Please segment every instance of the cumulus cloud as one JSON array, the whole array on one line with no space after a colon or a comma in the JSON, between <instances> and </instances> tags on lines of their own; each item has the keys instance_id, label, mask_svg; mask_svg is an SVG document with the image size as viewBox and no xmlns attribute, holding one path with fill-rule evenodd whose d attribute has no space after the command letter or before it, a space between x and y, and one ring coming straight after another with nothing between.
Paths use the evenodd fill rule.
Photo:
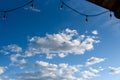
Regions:
<instances>
[{"instance_id":1,"label":"cumulus cloud","mask_svg":"<svg viewBox=\"0 0 120 80\"><path fill-rule=\"evenodd\" d=\"M88 66L98 63L105 61L105 59L103 58L91 57L91 58L87 60L86 65L87 66Z\"/></svg>"},{"instance_id":2,"label":"cumulus cloud","mask_svg":"<svg viewBox=\"0 0 120 80\"><path fill-rule=\"evenodd\" d=\"M0 50L0 53L4 53L6 55L12 53L18 53L22 52L22 48L19 46L15 44L10 44L12 45L4 46L2 50Z\"/></svg>"},{"instance_id":3,"label":"cumulus cloud","mask_svg":"<svg viewBox=\"0 0 120 80\"><path fill-rule=\"evenodd\" d=\"M114 68L116 67L109 67L111 73L116 74L120 74L120 67Z\"/></svg>"},{"instance_id":4,"label":"cumulus cloud","mask_svg":"<svg viewBox=\"0 0 120 80\"><path fill-rule=\"evenodd\" d=\"M35 36L28 39L28 45L24 50L19 46L15 44L4 46L2 50L0 52L5 53L3 54L10 54L11 65L9 66L16 66L22 69L26 66L27 63L26 58L31 56L32 57L37 54L45 54L47 59L51 59L54 57L58 56L61 58L63 58L70 54L80 55L85 53L87 51L94 49L94 44L100 43L96 35L98 34L93 34L93 36L82 35L78 35L80 34L75 30L67 29L64 31L60 32L56 34L46 34L46 36L45 37ZM92 68L88 70L82 71L81 70L82 65L71 65L64 63L56 64L52 64L47 62L41 61L36 61L34 65L34 66L39 68L40 69L36 72L37 71L30 72L26 72L17 77L18 78L14 80L59 80L57 79L64 80L82 80L94 77L96 77L100 70L94 69ZM85 65L90 65L104 61L103 59L92 57L90 60L89 58ZM0 74L3 74L5 70L5 68L0 67ZM6 78L7 80L7 76L2 78ZM9 53L13 53L15 54L11 54Z\"/></svg>"},{"instance_id":5,"label":"cumulus cloud","mask_svg":"<svg viewBox=\"0 0 120 80\"><path fill-rule=\"evenodd\" d=\"M57 56L62 57L62 58L68 55L69 54L84 54L86 50L87 51L92 50L94 47L94 43L98 43L100 41L98 40L97 40L96 36L92 35L94 36L91 36L79 35L77 31L76 30L66 29L65 31L61 32L60 32L57 34L46 34L46 37L43 37L35 36L29 39L29 45L28 50L25 51L26 56L32 56L36 54L41 54L46 53L44 54L48 55L48 58L53 58L51 57Z\"/></svg>"},{"instance_id":6,"label":"cumulus cloud","mask_svg":"<svg viewBox=\"0 0 120 80\"><path fill-rule=\"evenodd\" d=\"M78 55L83 54L87 51L89 51L93 49L94 49L94 44L100 43L99 42L99 41L95 33L96 32L98 31L92 31L94 32L93 36L82 35L78 35L80 34L75 30L72 30L67 28L67 29L61 32L54 34L46 34L46 36L45 37L35 36L28 39L28 45L24 50L23 52L22 47L19 46L15 44L7 45L9 46L4 46L2 50L0 50L1 53L8 54L13 53L20 54L21 52L25 54L21 56L28 57L38 54L45 54L46 56L46 58L51 59L56 56L60 56L58 57L62 58L66 57L69 54L76 54Z\"/></svg>"},{"instance_id":7,"label":"cumulus cloud","mask_svg":"<svg viewBox=\"0 0 120 80\"><path fill-rule=\"evenodd\" d=\"M36 61L35 64L35 66L40 68L40 71L36 72L27 72L23 74L20 75L22 76L19 76L17 80L82 80L82 77L78 77L74 74L80 73L79 72L81 68L81 65L74 65L72 66L65 63L57 64L59 65L55 64L52 64L47 62L41 61Z\"/></svg>"},{"instance_id":8,"label":"cumulus cloud","mask_svg":"<svg viewBox=\"0 0 120 80\"><path fill-rule=\"evenodd\" d=\"M89 70L86 70L82 71L83 65L70 65L66 63L55 64L47 63L49 62L40 61L36 61L34 65L36 67L40 69L36 71L30 71L30 72L28 71L24 73L17 77L17 80L84 80L92 78L99 76L99 72L102 71L99 67L99 69L89 68Z\"/></svg>"}]
</instances>

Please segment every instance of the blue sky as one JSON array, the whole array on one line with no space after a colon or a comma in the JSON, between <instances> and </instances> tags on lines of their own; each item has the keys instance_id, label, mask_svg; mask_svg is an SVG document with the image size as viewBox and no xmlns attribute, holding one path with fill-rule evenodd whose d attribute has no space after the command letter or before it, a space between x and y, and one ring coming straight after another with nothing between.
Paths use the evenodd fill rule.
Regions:
<instances>
[{"instance_id":1,"label":"blue sky","mask_svg":"<svg viewBox=\"0 0 120 80\"><path fill-rule=\"evenodd\" d=\"M120 53L120 26L119 19L114 18L114 13L112 13L112 18L109 17L109 12L99 16L92 17L88 17L88 23L84 22L86 17L78 14L66 7L62 10L59 9L61 5L60 0L34 0L35 7L31 8L29 5L15 11L6 14L7 20L2 20L3 13L0 13L0 18L1 16L0 23L0 80L107 80L114 80L112 79L119 80L120 78L120 66L119 62L120 58L119 59ZM79 11L86 14L94 14L99 13L107 10L103 8L90 3L85 0L64 0L66 3ZM6 0L4 1L0 1L0 10L11 9L20 6L29 1L30 0L14 0L10 1Z\"/></svg>"}]
</instances>

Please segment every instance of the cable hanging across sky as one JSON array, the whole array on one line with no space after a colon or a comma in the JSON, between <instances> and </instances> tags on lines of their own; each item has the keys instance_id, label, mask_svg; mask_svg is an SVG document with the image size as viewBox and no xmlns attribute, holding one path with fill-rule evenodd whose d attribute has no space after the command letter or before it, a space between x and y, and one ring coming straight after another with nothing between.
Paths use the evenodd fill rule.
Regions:
<instances>
[{"instance_id":1,"label":"cable hanging across sky","mask_svg":"<svg viewBox=\"0 0 120 80\"><path fill-rule=\"evenodd\" d=\"M34 8L34 0L30 0L30 1L18 7L11 9L5 10L1 10L0 12L3 13L4 13L3 18L3 20L6 20L6 15L8 12L12 12L19 9L24 7L28 5L31 5L32 8Z\"/></svg>"},{"instance_id":2,"label":"cable hanging across sky","mask_svg":"<svg viewBox=\"0 0 120 80\"><path fill-rule=\"evenodd\" d=\"M65 6L75 12L81 15L86 17L86 22L88 22L88 17L92 17L97 16L104 14L108 12L110 12L110 17L112 17L111 11L108 11L108 10L95 14L91 14L93 15L83 13L73 8L66 3L62 0L60 0L61 4L60 9L62 10L64 6Z\"/></svg>"},{"instance_id":3,"label":"cable hanging across sky","mask_svg":"<svg viewBox=\"0 0 120 80\"><path fill-rule=\"evenodd\" d=\"M109 10L105 11L95 14L91 15L83 13L73 8L66 3L62 0L60 0L61 4L60 10L61 8L62 10L64 6L65 6L75 12L81 15L86 17L86 22L88 22L88 17L92 17L97 16L104 14L108 12L110 12L110 17L112 17L111 11L107 11ZM30 1L18 7L12 9L4 10L0 10L1 13L5 13L3 15L3 20L6 20L6 15L8 12L12 12L19 9L24 7L28 5L31 5L32 8L34 8L34 0L30 0Z\"/></svg>"}]
</instances>

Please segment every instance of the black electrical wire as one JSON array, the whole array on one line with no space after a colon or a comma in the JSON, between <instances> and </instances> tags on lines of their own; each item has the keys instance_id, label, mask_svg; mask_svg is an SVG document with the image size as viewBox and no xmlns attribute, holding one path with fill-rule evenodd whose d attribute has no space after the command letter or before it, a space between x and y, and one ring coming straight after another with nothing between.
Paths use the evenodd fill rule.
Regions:
<instances>
[{"instance_id":1,"label":"black electrical wire","mask_svg":"<svg viewBox=\"0 0 120 80\"><path fill-rule=\"evenodd\" d=\"M14 11L24 7L28 5L33 3L33 0L32 0L28 2L23 5L12 9L4 10L0 11L0 12L4 12L5 13Z\"/></svg>"},{"instance_id":2,"label":"black electrical wire","mask_svg":"<svg viewBox=\"0 0 120 80\"><path fill-rule=\"evenodd\" d=\"M91 17L98 16L104 14L108 12L111 12L109 11L105 11L95 14L92 15L83 13L73 8L67 4L62 0L59 1L62 3L62 8L63 6L63 5L67 7L73 11L79 14L87 17Z\"/></svg>"},{"instance_id":3,"label":"black electrical wire","mask_svg":"<svg viewBox=\"0 0 120 80\"><path fill-rule=\"evenodd\" d=\"M103 11L103 12L91 15L83 13L73 8L67 4L62 0L59 1L62 3L61 7L62 9L64 5L65 6L72 10L73 11L81 15L86 16L86 20L87 21L89 20L87 18L90 17L98 16L108 12L110 11ZM30 0L30 1L18 7L12 9L4 10L0 10L0 12L3 12L4 13L3 17L5 20L6 16L6 13L14 11L24 7L30 4L31 4L31 7L34 7L33 1L35 0ZM111 17L111 14L110 15Z\"/></svg>"}]
</instances>

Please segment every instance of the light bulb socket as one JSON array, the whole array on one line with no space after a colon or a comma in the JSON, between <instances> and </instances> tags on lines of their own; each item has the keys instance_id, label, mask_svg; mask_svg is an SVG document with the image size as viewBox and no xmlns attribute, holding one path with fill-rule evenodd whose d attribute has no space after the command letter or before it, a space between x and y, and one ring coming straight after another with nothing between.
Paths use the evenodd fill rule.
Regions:
<instances>
[{"instance_id":1,"label":"light bulb socket","mask_svg":"<svg viewBox=\"0 0 120 80\"><path fill-rule=\"evenodd\" d=\"M60 10L63 10L64 6L63 7L63 2L60 7Z\"/></svg>"},{"instance_id":2,"label":"light bulb socket","mask_svg":"<svg viewBox=\"0 0 120 80\"><path fill-rule=\"evenodd\" d=\"M6 12L5 10L2 18L4 20L6 20Z\"/></svg>"},{"instance_id":3,"label":"light bulb socket","mask_svg":"<svg viewBox=\"0 0 120 80\"><path fill-rule=\"evenodd\" d=\"M112 18L112 14L110 10L110 18Z\"/></svg>"},{"instance_id":4,"label":"light bulb socket","mask_svg":"<svg viewBox=\"0 0 120 80\"><path fill-rule=\"evenodd\" d=\"M88 22L88 15L86 15L86 19L85 20L87 24Z\"/></svg>"},{"instance_id":5,"label":"light bulb socket","mask_svg":"<svg viewBox=\"0 0 120 80\"><path fill-rule=\"evenodd\" d=\"M32 0L31 3L31 8L34 8L34 1Z\"/></svg>"}]
</instances>

